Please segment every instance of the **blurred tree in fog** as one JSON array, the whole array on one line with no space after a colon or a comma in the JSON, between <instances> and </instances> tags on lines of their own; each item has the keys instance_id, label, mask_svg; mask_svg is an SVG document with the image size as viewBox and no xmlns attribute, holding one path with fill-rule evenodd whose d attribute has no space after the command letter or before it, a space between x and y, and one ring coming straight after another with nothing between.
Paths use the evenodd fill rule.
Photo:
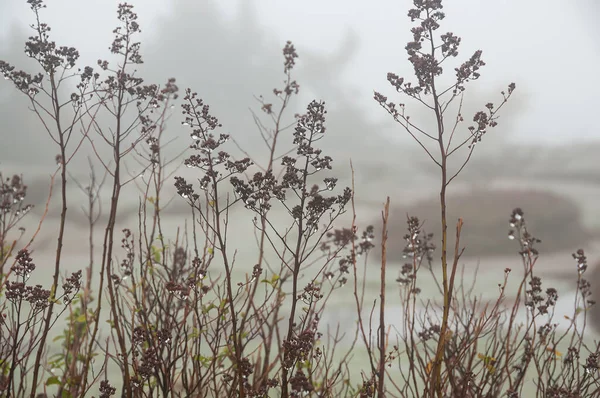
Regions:
<instances>
[{"instance_id":1,"label":"blurred tree in fog","mask_svg":"<svg viewBox=\"0 0 600 398\"><path fill-rule=\"evenodd\" d=\"M161 84L171 77L175 77L180 88L192 88L207 103L223 125L223 132L230 132L240 146L259 159L265 148L253 119L252 111L261 117L260 105L255 97L263 95L266 102L275 102L273 91L284 80L282 49L287 38L280 38L261 23L253 0L241 1L234 17L230 19L220 11L216 1L183 0L173 4L173 9L151 26L140 20L143 31L147 33L142 40L141 52L144 61L139 74L146 82ZM349 161L351 157L357 168L357 182L372 180L373 176L384 177L380 159L389 159L387 170L398 176L399 148L388 143L381 132L385 126L370 121L359 103L355 86L344 78L344 71L356 55L360 39L350 30L340 47L324 54L302 47L298 48L300 58L295 78L300 85L301 96L289 108L287 123L294 123L294 114L303 112L312 98L325 100L328 111L327 127L328 134L323 142L324 149L334 158L336 175L349 177ZM24 173L31 188L30 193L36 205L42 204L48 191L46 176L54 170L54 153L48 153L50 142L48 135L41 131L39 121L30 114L28 101L22 96L15 95L12 85L0 83L0 116L3 120L2 135L4 144L0 150L1 163L27 166L27 170L17 166L14 171ZM5 51L0 51L0 59L6 59L26 69L34 66L23 53L23 43L29 33L25 26L15 26ZM172 156L179 154L191 143L181 124L177 107L167 127L167 138L177 138L163 153ZM77 177L85 178L88 168L86 156L92 153L88 147L74 159L83 174ZM101 59L110 57L108 53L94 55ZM290 149L284 142L281 149ZM58 45L70 45L59 41ZM105 29L112 30L112 24Z\"/></svg>"},{"instance_id":2,"label":"blurred tree in fog","mask_svg":"<svg viewBox=\"0 0 600 398\"><path fill-rule=\"evenodd\" d=\"M284 77L281 52L286 39L294 42L294 38L279 38L260 23L253 0L241 1L236 14L232 19L228 19L219 11L215 1L204 1L184 0L174 4L174 11L158 23L151 44L145 46L145 73L157 80L162 80L171 73L175 74L181 87L192 87L211 106L223 125L243 148L254 154L259 154L263 144L253 121L250 109L259 113L260 106L253 96L263 95L267 102L273 102L272 89L280 86ZM293 104L288 115L288 121L292 124L294 113L302 112L308 102L314 98L325 100L328 111L328 136L323 143L327 151L332 154L339 171L348 170L348 160L351 156L354 161L389 158L396 148L391 147L381 133L383 126L369 121L358 103L355 88L343 78L343 72L355 56L359 46L359 38L350 30L341 46L328 54L320 54L310 49L297 46L299 57L296 79L300 85L300 100Z\"/></svg>"}]
</instances>

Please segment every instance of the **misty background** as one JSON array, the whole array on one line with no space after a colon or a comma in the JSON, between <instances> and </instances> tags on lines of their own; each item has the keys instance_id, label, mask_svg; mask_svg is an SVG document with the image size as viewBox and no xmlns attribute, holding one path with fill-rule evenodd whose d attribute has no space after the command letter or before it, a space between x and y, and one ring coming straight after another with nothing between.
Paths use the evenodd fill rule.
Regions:
<instances>
[{"instance_id":1,"label":"misty background","mask_svg":"<svg viewBox=\"0 0 600 398\"><path fill-rule=\"evenodd\" d=\"M290 124L312 99L325 100L328 111L327 132L322 148L334 158L334 174L342 179L338 185L350 185L350 159L354 164L359 227L379 223L381 207L387 195L391 197L393 219L390 228L391 266L401 265L402 240L407 212L426 221L426 229L438 235L438 170L405 131L372 99L374 89L397 102L406 102L411 119L428 127L432 117L417 104L397 95L385 78L389 71L410 79L412 72L404 47L411 38L411 22L406 16L411 1L375 0L369 2L332 0L279 1L275 0L145 0L131 3L140 17L143 64L138 70L147 82L162 84L174 76L181 90L189 87L198 92L236 142L253 156L265 155L263 144L253 120L252 112L261 113L256 95L269 99L284 77L281 51L287 39L293 41L299 56L293 75L300 85L300 92L288 114ZM600 54L600 3L594 0L502 1L455 0L445 2L446 17L440 32L451 31L463 38L456 67L478 49L483 49L482 78L467 85L463 114L467 121L488 102L499 103L508 84L515 81L517 89L501 113L498 126L484 136L467 168L450 189L450 219L465 218L463 243L468 247L461 262L468 270L479 269L482 292L501 281L505 267L519 268L518 248L507 239L509 215L514 207L522 206L534 235L542 239L538 272L549 277L563 299L565 311L571 311L577 271L570 254L581 247L587 251L592 276L600 258L600 128L597 122ZM29 186L28 200L37 207L25 221L29 232L36 226L48 193L48 176L56 169L55 148L23 96L8 82L0 79L0 170L6 176L21 172ZM116 22L117 1L93 0L48 1L42 17L52 27L51 38L60 45L75 46L81 54L78 66L95 66L98 59L111 59L108 49ZM24 0L0 1L0 58L29 71L32 65L22 52L33 16ZM87 249L77 243L86 227L76 198L85 199L75 184L70 183L71 204L65 262L68 269L85 267ZM59 198L55 196L33 257L47 279L54 250ZM180 113L175 111L167 128L167 137L174 139L165 153L177 155L190 144L189 133L181 124ZM89 148L84 147L70 166L75 178L85 183L87 177ZM176 196L167 212L173 228L187 219L185 204ZM121 208L132 217L121 220L136 223L138 199L134 185ZM252 230L250 222L231 233L234 242ZM252 254L255 242L241 240L240 256ZM338 321L351 323L353 316L340 314ZM128 171L134 176L141 171L132 163ZM187 168L177 174L192 177ZM460 166L460 154L453 167Z\"/></svg>"}]
</instances>

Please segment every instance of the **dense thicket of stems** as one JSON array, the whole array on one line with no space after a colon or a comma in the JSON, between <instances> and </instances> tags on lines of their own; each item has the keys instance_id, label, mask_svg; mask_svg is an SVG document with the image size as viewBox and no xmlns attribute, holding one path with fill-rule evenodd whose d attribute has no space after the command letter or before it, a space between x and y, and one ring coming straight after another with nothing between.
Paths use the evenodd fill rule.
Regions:
<instances>
[{"instance_id":1,"label":"dense thicket of stems","mask_svg":"<svg viewBox=\"0 0 600 398\"><path fill-rule=\"evenodd\" d=\"M43 0L27 0L34 15L33 33L25 47L25 54L37 62L37 72L29 73L0 60L0 73L30 100L31 109L55 144L56 168L49 185L59 180L60 214L51 280L45 286L31 284L30 277L36 270L32 248L50 206L51 190L37 230L30 234L19 226L28 213L26 177L0 175L0 395L9 396L110 397L119 394L125 397L300 397L521 397L599 397L600 346L591 346L585 338L587 309L594 304L586 278L587 258L581 248L574 253L577 295L567 328L559 329L555 317L558 290L543 287L536 266L539 240L529 231L523 210L516 208L507 218L523 271L515 281L510 267L501 272L497 299L488 302L475 294L476 278L469 282L458 264L467 243L461 237L464 218L457 219L453 251L448 213L448 187L464 170L484 136L497 124L498 113L514 93L515 83L509 84L498 105L487 103L472 118L472 125L464 128L463 104L469 83L478 79L484 64L480 50L453 69L452 83L444 85L444 68L458 55L461 39L452 33L437 34L444 17L441 0L415 0L407 15L415 24L406 50L416 81L388 73L387 80L396 92L431 113L432 127L412 122L406 106L376 92L374 98L440 169L440 236L425 230L421 220L409 214L403 243L387 239L391 217L389 196L382 208L382 228L358 226L353 169L351 187L339 187L333 172L333 159L324 152L321 140L327 140L327 107L323 101L310 101L302 114L290 115L301 86L293 77L298 55L291 41L283 45L283 84L268 97L257 97L258 109L252 114L266 153L265 158L253 157L225 132L205 100L190 88L180 91L174 78L163 85L145 83L135 68L143 62L137 17L130 4L118 5L118 24L110 48L114 61L98 60L98 66L78 68L78 50L51 42L48 25L43 22ZM67 273L65 239L73 204L67 181L73 181L85 195L86 235L80 238L88 253L87 267ZM178 105L189 146L173 159L165 155L167 129ZM356 321L350 329L325 321L341 293L353 300L345 310L356 311ZM387 256L389 246L403 244L405 262L397 273L397 295L389 296L391 264ZM87 183L73 176L72 161L84 148L94 154ZM232 230L251 226L257 246L252 256L239 256L242 243L232 238ZM169 204L174 200L188 204L185 222L174 229L167 223ZM124 196L138 192L137 223L122 218ZM367 287L373 264L367 254L381 250L376 291ZM398 330L385 314L391 303L401 308L402 324ZM435 284L437 295L428 298L420 288L425 283ZM508 285L517 288L512 303L507 295ZM439 264L434 261L437 239L440 245ZM177 196L168 198L168 186L174 186ZM95 239L103 230L101 246ZM351 220L341 217L350 210Z\"/></svg>"}]
</instances>

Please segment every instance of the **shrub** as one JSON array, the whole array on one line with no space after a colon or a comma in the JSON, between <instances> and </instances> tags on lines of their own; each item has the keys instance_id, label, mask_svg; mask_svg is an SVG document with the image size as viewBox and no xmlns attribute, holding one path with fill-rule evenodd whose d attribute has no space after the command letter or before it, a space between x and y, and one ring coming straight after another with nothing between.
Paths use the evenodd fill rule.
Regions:
<instances>
[{"instance_id":1,"label":"shrub","mask_svg":"<svg viewBox=\"0 0 600 398\"><path fill-rule=\"evenodd\" d=\"M457 192L448 199L449 206L448 219L457 219L461 217L469 221L462 231L461 239L469 243L465 254L469 256L507 256L514 244L507 239L506 214L516 207L531 209L528 213L530 228L540 233L541 242L539 246L545 253L551 253L569 250L576 245L588 243L594 235L582 225L581 213L576 203L559 195L547 192L533 190L501 189L476 189L471 191ZM400 221L405 214L413 215L424 221L426 231L440 231L441 225L437 217L439 202L437 196L402 206L396 205L391 212L396 223L388 225L390 242L400 242L406 228ZM389 248L388 255L391 260L400 262L402 257L402 246L396 245ZM454 245L454 240L450 238L450 244Z\"/></svg>"}]
</instances>

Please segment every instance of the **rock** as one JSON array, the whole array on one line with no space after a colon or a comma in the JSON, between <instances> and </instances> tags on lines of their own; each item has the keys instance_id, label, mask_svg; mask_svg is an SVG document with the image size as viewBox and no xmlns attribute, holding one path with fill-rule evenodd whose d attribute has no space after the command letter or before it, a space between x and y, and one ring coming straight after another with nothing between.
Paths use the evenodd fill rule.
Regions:
<instances>
[{"instance_id":1,"label":"rock","mask_svg":"<svg viewBox=\"0 0 600 398\"><path fill-rule=\"evenodd\" d=\"M466 246L465 256L472 257L509 255L520 250L517 243L508 239L509 219L513 209L519 207L523 210L529 233L543 241L537 247L541 253L553 253L580 247L592 239L595 235L583 226L581 220L581 212L577 204L567 198L553 193L533 190L483 189L476 189L448 195L448 224L449 250L453 253L456 231L456 222L460 216L464 222L461 238L461 246ZM434 233L434 242L438 248L434 257L439 257L439 252L441 229L439 195L404 206L396 206L390 210L390 222L388 228L388 258L393 262L401 262L405 244L403 237L406 233L406 215L418 217L424 224L424 231ZM381 222L380 218L373 223L381 230Z\"/></svg>"}]
</instances>

